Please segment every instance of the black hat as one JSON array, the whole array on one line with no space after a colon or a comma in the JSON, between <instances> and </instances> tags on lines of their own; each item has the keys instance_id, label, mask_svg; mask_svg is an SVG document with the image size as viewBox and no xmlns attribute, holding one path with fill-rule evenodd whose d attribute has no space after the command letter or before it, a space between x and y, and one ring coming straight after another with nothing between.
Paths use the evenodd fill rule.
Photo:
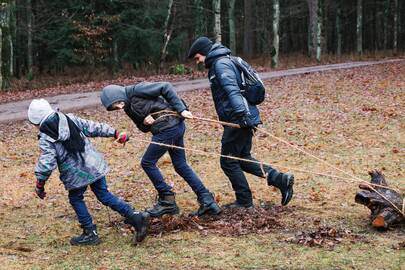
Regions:
<instances>
[{"instance_id":1,"label":"black hat","mask_svg":"<svg viewBox=\"0 0 405 270\"><path fill-rule=\"evenodd\" d=\"M206 37L199 37L199 38L195 40L191 46L188 54L188 58L192 58L198 53L200 53L202 55L206 56L210 50L213 44L213 42Z\"/></svg>"}]
</instances>

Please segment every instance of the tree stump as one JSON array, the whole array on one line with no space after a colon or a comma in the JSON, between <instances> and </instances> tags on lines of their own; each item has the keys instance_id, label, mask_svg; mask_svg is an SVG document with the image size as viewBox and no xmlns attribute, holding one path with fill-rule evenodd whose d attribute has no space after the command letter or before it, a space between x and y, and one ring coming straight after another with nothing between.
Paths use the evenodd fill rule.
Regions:
<instances>
[{"instance_id":1,"label":"tree stump","mask_svg":"<svg viewBox=\"0 0 405 270\"><path fill-rule=\"evenodd\" d=\"M379 229L387 229L394 225L401 224L405 224L405 219L403 211L404 203L403 199L399 193L393 190L371 185L362 182L358 187L362 190L356 193L355 202L366 206L371 210L371 214L370 218L372 222L372 226ZM388 184L383 175L380 171L375 170L369 172L371 179L370 183L388 187ZM393 205L372 189L373 188L376 190L395 205L398 209L394 209Z\"/></svg>"}]
</instances>

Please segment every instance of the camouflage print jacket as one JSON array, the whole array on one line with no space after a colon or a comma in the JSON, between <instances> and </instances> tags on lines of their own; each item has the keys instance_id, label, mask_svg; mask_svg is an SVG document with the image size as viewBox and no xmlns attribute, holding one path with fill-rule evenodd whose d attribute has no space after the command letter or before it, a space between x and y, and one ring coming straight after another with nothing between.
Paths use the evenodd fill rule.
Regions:
<instances>
[{"instance_id":1,"label":"camouflage print jacket","mask_svg":"<svg viewBox=\"0 0 405 270\"><path fill-rule=\"evenodd\" d=\"M69 138L70 134L67 120L64 114L57 112L59 116L59 136L57 140L54 139L42 132L39 133L39 145L41 153L35 169L35 175L38 181L46 181L50 176L57 165L60 173L60 179L63 183L66 190L71 190L86 186L96 181L106 175L109 169L107 164L102 155L96 151L88 137L113 137L115 133L115 129L106 124L85 120L70 114L68 116L78 127L81 131L81 135L85 142L85 150L80 155L75 157L68 153L61 142Z\"/></svg>"}]
</instances>

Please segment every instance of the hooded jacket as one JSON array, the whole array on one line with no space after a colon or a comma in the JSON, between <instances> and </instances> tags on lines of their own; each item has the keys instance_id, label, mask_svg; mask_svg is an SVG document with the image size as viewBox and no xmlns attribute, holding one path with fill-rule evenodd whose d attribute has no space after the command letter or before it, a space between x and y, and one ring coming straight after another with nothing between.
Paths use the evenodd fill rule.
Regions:
<instances>
[{"instance_id":1,"label":"hooded jacket","mask_svg":"<svg viewBox=\"0 0 405 270\"><path fill-rule=\"evenodd\" d=\"M109 169L107 164L103 157L92 145L88 137L114 137L115 133L115 129L106 124L94 122L89 120L82 119L71 114L66 115L59 112L54 112L59 115L58 134L58 138L55 139L42 132L39 133L39 145L41 153L35 168L35 175L38 181L42 182L47 181L54 169L58 167L60 174L59 178L63 183L66 190L70 190L80 188L90 184L105 176ZM85 142L84 151L77 156L73 153L69 153L64 146L63 142L70 138L70 132L67 117L69 117L76 125L80 131L80 135ZM49 117L53 117L52 113Z\"/></svg>"},{"instance_id":2,"label":"hooded jacket","mask_svg":"<svg viewBox=\"0 0 405 270\"><path fill-rule=\"evenodd\" d=\"M248 103L241 93L242 80L241 73L232 61L228 57L232 52L222 44L216 43L211 48L205 60L205 65L208 70L208 76L211 86L212 96L219 119L219 120L229 122L238 123L238 119L245 115L249 115L254 121L256 125L261 124L261 121L259 111L256 106Z\"/></svg>"},{"instance_id":3,"label":"hooded jacket","mask_svg":"<svg viewBox=\"0 0 405 270\"><path fill-rule=\"evenodd\" d=\"M171 83L163 82L158 82L154 83L146 82L124 87L120 86L108 86L103 89L101 96L101 100L104 106L109 110L110 110L113 103L121 101L125 102L124 110L140 130L145 133L150 131L155 134L179 124L183 119L173 116L166 116L167 112L161 112L164 111L171 111L180 113L188 108L185 104L177 95ZM151 125L144 125L143 122L146 116L151 115L156 121Z\"/></svg>"}]
</instances>

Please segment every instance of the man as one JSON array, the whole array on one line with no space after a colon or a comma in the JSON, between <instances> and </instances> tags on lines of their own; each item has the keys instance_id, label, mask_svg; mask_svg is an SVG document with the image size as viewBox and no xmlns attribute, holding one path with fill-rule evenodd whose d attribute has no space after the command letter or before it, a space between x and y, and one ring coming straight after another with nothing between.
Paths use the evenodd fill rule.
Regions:
<instances>
[{"instance_id":1,"label":"man","mask_svg":"<svg viewBox=\"0 0 405 270\"><path fill-rule=\"evenodd\" d=\"M197 64L204 63L206 68L209 70L208 75L211 86L212 96L219 119L219 120L238 124L241 128L235 128L224 126L224 130L221 142L221 154L233 156L251 160L256 160L251 156L252 138L254 129L262 123L260 117L258 108L254 105L248 103L241 93L242 80L240 72L230 58L231 51L220 43L214 43L206 37L199 37L192 45L189 51L188 57L194 59ZM265 175L259 164L255 163L238 161L221 157L220 161L222 169L229 179L235 192L236 201L224 206L227 208L249 208L253 207L252 195L246 178L243 171L260 177L265 178L267 173L267 182L269 186L274 186L280 189L282 197L281 204L287 206L293 195L293 189L294 179L293 175L282 173L269 166L264 166Z\"/></svg>"}]
</instances>

